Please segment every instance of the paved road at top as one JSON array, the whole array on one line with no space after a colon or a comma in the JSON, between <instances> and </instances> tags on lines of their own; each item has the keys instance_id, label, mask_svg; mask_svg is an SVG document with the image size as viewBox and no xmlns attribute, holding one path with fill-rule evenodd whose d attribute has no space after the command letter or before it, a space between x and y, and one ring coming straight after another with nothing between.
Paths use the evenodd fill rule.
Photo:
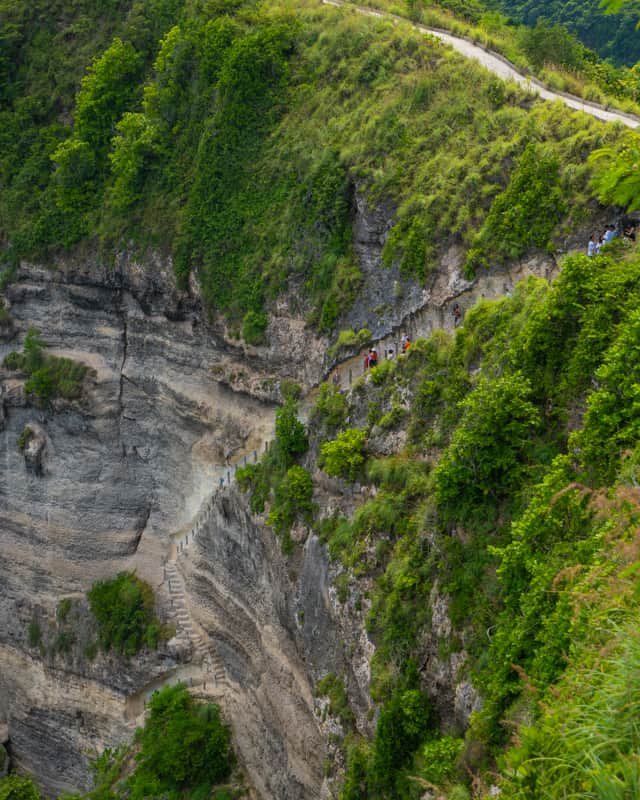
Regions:
<instances>
[{"instance_id":1,"label":"paved road at top","mask_svg":"<svg viewBox=\"0 0 640 800\"><path fill-rule=\"evenodd\" d=\"M423 25L411 23L405 18L375 9L355 5L343 0L321 0L324 4L339 7L349 8L361 14L399 21L409 24L416 30L436 37L466 57L477 61L484 67L504 80L512 80L528 91L535 93L545 100L558 101L568 107L588 114L606 122L618 122L634 130L640 127L640 119L624 112L608 110L573 95L555 92L547 88L537 79L523 75L509 62L503 57L474 44L466 39L459 37L438 29L433 29Z\"/></svg>"}]
</instances>

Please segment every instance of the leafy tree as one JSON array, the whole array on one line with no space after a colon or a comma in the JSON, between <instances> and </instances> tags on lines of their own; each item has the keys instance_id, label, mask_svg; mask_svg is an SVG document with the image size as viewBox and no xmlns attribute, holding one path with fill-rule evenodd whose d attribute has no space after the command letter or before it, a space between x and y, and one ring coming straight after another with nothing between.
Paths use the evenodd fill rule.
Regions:
<instances>
[{"instance_id":1,"label":"leafy tree","mask_svg":"<svg viewBox=\"0 0 640 800\"><path fill-rule=\"evenodd\" d=\"M582 64L582 48L576 38L560 25L552 25L543 19L538 19L535 27L522 29L521 42L525 53L533 65L539 68L547 64L554 64L563 66L569 69L576 69Z\"/></svg>"},{"instance_id":2,"label":"leafy tree","mask_svg":"<svg viewBox=\"0 0 640 800\"><path fill-rule=\"evenodd\" d=\"M520 484L529 438L540 424L539 410L530 402L531 388L526 378L517 373L492 380L484 379L461 404L462 418L434 473L437 498L445 516L463 518L475 507L498 502Z\"/></svg>"},{"instance_id":3,"label":"leafy tree","mask_svg":"<svg viewBox=\"0 0 640 800\"><path fill-rule=\"evenodd\" d=\"M245 314L243 322L242 334L244 339L248 344L257 345L263 343L265 338L264 334L266 330L268 322L268 316L263 312L251 310Z\"/></svg>"},{"instance_id":4,"label":"leafy tree","mask_svg":"<svg viewBox=\"0 0 640 800\"><path fill-rule=\"evenodd\" d=\"M88 144L99 163L104 160L112 138L116 131L116 123L133 100L142 63L140 56L131 45L116 37L110 46L99 58L95 59L82 81L76 102L74 136L80 141Z\"/></svg>"},{"instance_id":5,"label":"leafy tree","mask_svg":"<svg viewBox=\"0 0 640 800\"><path fill-rule=\"evenodd\" d=\"M321 445L320 466L330 475L344 478L354 482L360 474L365 462L364 450L366 438L366 431L359 429L349 429L342 432L333 440Z\"/></svg>"},{"instance_id":6,"label":"leafy tree","mask_svg":"<svg viewBox=\"0 0 640 800\"><path fill-rule=\"evenodd\" d=\"M348 402L344 394L341 393L336 386L331 383L323 383L320 388L317 400L312 412L312 419L320 422L330 428L335 428L341 425L345 421L348 411Z\"/></svg>"},{"instance_id":7,"label":"leafy tree","mask_svg":"<svg viewBox=\"0 0 640 800\"><path fill-rule=\"evenodd\" d=\"M313 484L310 473L297 464L289 468L284 478L275 489L273 506L267 520L268 524L273 525L278 534L287 534L297 518L301 517L309 523L312 511L312 502Z\"/></svg>"},{"instance_id":8,"label":"leafy tree","mask_svg":"<svg viewBox=\"0 0 640 800\"><path fill-rule=\"evenodd\" d=\"M150 586L132 573L122 572L112 579L95 583L88 594L91 610L97 622L99 641L104 650L114 649L124 655L131 656L138 652L144 644L150 647L157 647L159 635L159 627L155 616L153 591Z\"/></svg>"},{"instance_id":9,"label":"leafy tree","mask_svg":"<svg viewBox=\"0 0 640 800\"><path fill-rule=\"evenodd\" d=\"M132 800L165 795L171 798L178 798L185 789L208 788L226 778L230 773L234 761L231 745L231 735L229 729L223 724L218 707L214 705L198 706L183 684L166 687L153 695L149 705L149 717L137 736L140 750L136 757L137 767L129 782Z\"/></svg>"},{"instance_id":10,"label":"leafy tree","mask_svg":"<svg viewBox=\"0 0 640 800\"><path fill-rule=\"evenodd\" d=\"M282 407L277 410L275 424L276 442L275 442L277 454L284 465L291 465L296 458L302 455L308 450L309 444L304 425L297 417L297 405L291 401L287 401Z\"/></svg>"},{"instance_id":11,"label":"leafy tree","mask_svg":"<svg viewBox=\"0 0 640 800\"><path fill-rule=\"evenodd\" d=\"M429 705L426 695L417 689L406 689L394 693L390 700L385 703L380 713L373 745L372 763L370 769L370 782L376 797L384 797L393 792L393 788L398 771L410 761L413 752L424 738L429 729L431 716Z\"/></svg>"},{"instance_id":12,"label":"leafy tree","mask_svg":"<svg viewBox=\"0 0 640 800\"><path fill-rule=\"evenodd\" d=\"M614 147L609 146L597 149L591 155L589 160L594 169L594 173L592 182L601 202L607 204L619 205L630 211L637 211L640 207L640 171L638 167L640 160L640 140L636 133L628 133L623 140Z\"/></svg>"},{"instance_id":13,"label":"leafy tree","mask_svg":"<svg viewBox=\"0 0 640 800\"><path fill-rule=\"evenodd\" d=\"M597 372L598 389L589 396L583 429L573 437L572 444L577 448L583 462L595 475L597 481L611 481L619 468L622 455L636 445L640 437L639 395L640 379L640 311L634 311L618 337L605 356L604 362Z\"/></svg>"}]
</instances>

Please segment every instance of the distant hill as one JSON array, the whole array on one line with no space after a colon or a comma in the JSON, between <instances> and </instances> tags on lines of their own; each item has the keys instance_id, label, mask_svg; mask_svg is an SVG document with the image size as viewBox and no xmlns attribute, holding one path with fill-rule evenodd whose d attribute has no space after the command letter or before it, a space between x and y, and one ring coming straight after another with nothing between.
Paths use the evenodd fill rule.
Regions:
<instances>
[{"instance_id":1,"label":"distant hill","mask_svg":"<svg viewBox=\"0 0 640 800\"><path fill-rule=\"evenodd\" d=\"M553 23L560 23L576 35L585 45L594 50L602 57L611 61L617 65L632 65L640 60L640 35L636 29L640 16L640 2L630 2L620 13L613 15L606 14L600 7L600 0L570 0L566 2L559 0L488 0L486 6L492 6L517 21L533 26L541 17Z\"/></svg>"}]
</instances>

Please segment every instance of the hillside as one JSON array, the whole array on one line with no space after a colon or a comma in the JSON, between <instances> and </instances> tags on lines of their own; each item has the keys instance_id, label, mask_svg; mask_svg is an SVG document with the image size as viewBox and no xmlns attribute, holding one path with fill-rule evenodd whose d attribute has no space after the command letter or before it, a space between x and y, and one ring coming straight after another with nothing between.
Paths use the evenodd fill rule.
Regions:
<instances>
[{"instance_id":1,"label":"hillside","mask_svg":"<svg viewBox=\"0 0 640 800\"><path fill-rule=\"evenodd\" d=\"M0 756L0 800L72 796L78 800L318 800L628 799L640 784L637 759L638 429L640 258L636 236L638 134L629 127L542 98L469 59L414 24L446 22L469 53L487 19L478 3L402 9L416 21L308 0L125 0L108 4L19 0L3 7L0 178L0 430L4 447L0 483ZM585 256L587 240L612 224L617 236L594 257ZM511 26L494 16L503 44Z\"/></svg>"},{"instance_id":2,"label":"hillside","mask_svg":"<svg viewBox=\"0 0 640 800\"><path fill-rule=\"evenodd\" d=\"M600 2L596 0L585 0L568 3L555 0L518 0L514 2L502 0L494 0L493 6L518 22L534 27L540 18L554 24L560 24L576 35L582 43L596 52L603 58L609 60L618 65L632 66L640 60L640 47L636 30L640 15L640 4L634 2L626 4L620 14L613 15L605 13Z\"/></svg>"}]
</instances>

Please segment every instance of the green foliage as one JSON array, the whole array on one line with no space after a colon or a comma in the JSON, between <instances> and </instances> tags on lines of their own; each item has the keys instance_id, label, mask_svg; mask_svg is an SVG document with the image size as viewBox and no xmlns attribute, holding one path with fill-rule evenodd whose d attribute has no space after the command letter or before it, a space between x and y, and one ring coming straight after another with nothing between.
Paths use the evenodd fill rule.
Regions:
<instances>
[{"instance_id":1,"label":"green foliage","mask_svg":"<svg viewBox=\"0 0 640 800\"><path fill-rule=\"evenodd\" d=\"M506 189L494 201L476 241L484 258L492 260L497 257L502 260L518 258L532 247L548 247L551 234L566 211L563 191L559 183L559 163L557 158L549 149L530 143L525 149ZM472 261L481 257L476 253L467 264L468 269L475 266Z\"/></svg>"},{"instance_id":2,"label":"green foliage","mask_svg":"<svg viewBox=\"0 0 640 800\"><path fill-rule=\"evenodd\" d=\"M37 647L41 644L42 638L42 630L38 619L34 617L29 623L27 629L29 646L33 648Z\"/></svg>"},{"instance_id":3,"label":"green foliage","mask_svg":"<svg viewBox=\"0 0 640 800\"><path fill-rule=\"evenodd\" d=\"M115 132L115 126L123 112L132 101L137 79L140 75L141 59L133 46L116 37L108 48L93 62L82 80L75 107L75 124L74 133L78 140L87 143L98 160L104 159L106 151Z\"/></svg>"},{"instance_id":4,"label":"green foliage","mask_svg":"<svg viewBox=\"0 0 640 800\"><path fill-rule=\"evenodd\" d=\"M607 800L619 800L637 795L640 788L640 776L637 759L638 731L636 722L640 699L636 677L640 662L640 649L635 625L627 623L624 628L615 630L613 644L598 662L592 665L578 665L560 685L558 693L544 709L539 723L522 728L519 744L509 752L501 794L511 800L532 800L541 796L554 800L571 796Z\"/></svg>"},{"instance_id":5,"label":"green foliage","mask_svg":"<svg viewBox=\"0 0 640 800\"><path fill-rule=\"evenodd\" d=\"M590 157L590 163L594 166L593 186L601 202L619 205L631 211L637 211L640 207L640 177L638 173L637 165L640 158L640 147L637 136L628 134L618 146L601 148L593 152Z\"/></svg>"},{"instance_id":6,"label":"green foliage","mask_svg":"<svg viewBox=\"0 0 640 800\"><path fill-rule=\"evenodd\" d=\"M63 623L66 619L73 605L73 598L63 598L58 604L56 611L56 617L58 622Z\"/></svg>"},{"instance_id":7,"label":"green foliage","mask_svg":"<svg viewBox=\"0 0 640 800\"><path fill-rule=\"evenodd\" d=\"M320 466L330 475L343 478L355 482L361 473L365 462L365 449L366 431L358 429L351 429L341 432L334 440L323 443L321 448Z\"/></svg>"},{"instance_id":8,"label":"green foliage","mask_svg":"<svg viewBox=\"0 0 640 800\"><path fill-rule=\"evenodd\" d=\"M20 451L23 452L33 435L33 430L29 426L25 426L22 431L17 441L17 446Z\"/></svg>"},{"instance_id":9,"label":"green foliage","mask_svg":"<svg viewBox=\"0 0 640 800\"><path fill-rule=\"evenodd\" d=\"M602 365L597 371L595 377L599 388L589 396L583 428L573 439L573 445L578 448L583 463L596 473L597 477L610 482L618 471L622 455L637 444L640 433L640 423L638 415L638 389L640 382L640 312L633 311L627 321L622 332L606 353Z\"/></svg>"},{"instance_id":10,"label":"green foliage","mask_svg":"<svg viewBox=\"0 0 640 800\"><path fill-rule=\"evenodd\" d=\"M445 736L428 741L423 745L420 751L420 759L423 765L420 771L421 776L433 784L441 784L455 776L458 758L461 754L464 745L463 740L449 736Z\"/></svg>"},{"instance_id":11,"label":"green foliage","mask_svg":"<svg viewBox=\"0 0 640 800\"><path fill-rule=\"evenodd\" d=\"M136 769L128 781L130 797L136 800L146 797L166 796L177 799L186 790L205 786L209 787L224 780L230 773L233 763L230 731L222 722L218 707L214 705L199 706L182 684L166 687L153 695L149 705L149 715L144 728L138 731L137 738L140 748L136 758Z\"/></svg>"},{"instance_id":12,"label":"green foliage","mask_svg":"<svg viewBox=\"0 0 640 800\"><path fill-rule=\"evenodd\" d=\"M316 696L326 696L329 700L329 704L328 708L331 715L339 718L344 730L346 731L354 726L355 717L350 707L348 697L344 683L339 677L331 672L316 683Z\"/></svg>"},{"instance_id":13,"label":"green foliage","mask_svg":"<svg viewBox=\"0 0 640 800\"><path fill-rule=\"evenodd\" d=\"M468 398L461 402L462 417L449 446L443 455L435 471L434 476L438 501L445 516L468 517L476 506L487 502L495 504L520 485L526 463L529 438L541 422L539 412L531 402L531 386L524 376L518 373L497 379L482 381Z\"/></svg>"},{"instance_id":14,"label":"green foliage","mask_svg":"<svg viewBox=\"0 0 640 800\"><path fill-rule=\"evenodd\" d=\"M523 28L521 35L521 42L524 52L532 64L539 68L548 63L560 65L569 69L576 69L582 62L582 48L575 37L560 25L552 25L545 19L539 18L534 28Z\"/></svg>"},{"instance_id":15,"label":"green foliage","mask_svg":"<svg viewBox=\"0 0 640 800\"><path fill-rule=\"evenodd\" d=\"M300 421L297 416L297 406L293 401L288 401L276 411L275 431L276 435L275 446L276 456L284 467L291 465L296 459L307 451L309 444L304 425Z\"/></svg>"},{"instance_id":16,"label":"green foliage","mask_svg":"<svg viewBox=\"0 0 640 800\"><path fill-rule=\"evenodd\" d=\"M373 792L373 796L383 797L392 794L398 771L410 762L411 755L429 731L431 723L431 714L428 701L425 694L416 689L405 689L394 693L380 711L373 746L372 758L369 770L369 779Z\"/></svg>"},{"instance_id":17,"label":"green foliage","mask_svg":"<svg viewBox=\"0 0 640 800\"><path fill-rule=\"evenodd\" d=\"M265 333L268 322L268 317L264 312L249 311L245 314L243 322L242 335L247 344L256 345L262 344L265 340Z\"/></svg>"},{"instance_id":18,"label":"green foliage","mask_svg":"<svg viewBox=\"0 0 640 800\"><path fill-rule=\"evenodd\" d=\"M27 393L35 395L41 402L45 403L54 398L76 399L81 396L83 382L89 368L85 365L70 359L47 355L44 351L45 345L36 330L32 328L26 333L22 354L14 351L5 357L4 364L8 369L23 371L29 378L24 385Z\"/></svg>"},{"instance_id":19,"label":"green foliage","mask_svg":"<svg viewBox=\"0 0 640 800\"><path fill-rule=\"evenodd\" d=\"M154 611L154 596L151 587L132 573L122 572L112 579L95 583L87 594L92 612L98 625L98 636L101 647L107 651L113 649L124 656L133 656L145 645L152 648L157 647L159 635L159 627Z\"/></svg>"},{"instance_id":20,"label":"green foliage","mask_svg":"<svg viewBox=\"0 0 640 800\"><path fill-rule=\"evenodd\" d=\"M325 426L329 429L334 429L339 427L345 422L348 412L349 407L348 402L345 396L336 386L331 383L323 383L320 387L317 399L311 413L311 417L313 421Z\"/></svg>"},{"instance_id":21,"label":"green foliage","mask_svg":"<svg viewBox=\"0 0 640 800\"><path fill-rule=\"evenodd\" d=\"M369 749L365 742L360 740L351 744L348 750L347 765L345 778L340 796L340 800L362 800L362 798L367 797L367 777L369 758L370 758Z\"/></svg>"},{"instance_id":22,"label":"green foliage","mask_svg":"<svg viewBox=\"0 0 640 800\"><path fill-rule=\"evenodd\" d=\"M30 778L17 775L10 775L0 780L0 800L40 800L41 795L33 781Z\"/></svg>"},{"instance_id":23,"label":"green foliage","mask_svg":"<svg viewBox=\"0 0 640 800\"><path fill-rule=\"evenodd\" d=\"M363 328L356 332L352 329L341 330L335 343L329 350L329 355L334 358L343 350L351 349L359 350L370 343L372 338L371 331L367 328Z\"/></svg>"},{"instance_id":24,"label":"green foliage","mask_svg":"<svg viewBox=\"0 0 640 800\"><path fill-rule=\"evenodd\" d=\"M308 523L310 522L313 509L312 504L313 482L308 471L297 465L293 465L287 471L283 479L275 488L273 505L268 516L267 521L279 535L287 535L296 520L301 519Z\"/></svg>"}]
</instances>

